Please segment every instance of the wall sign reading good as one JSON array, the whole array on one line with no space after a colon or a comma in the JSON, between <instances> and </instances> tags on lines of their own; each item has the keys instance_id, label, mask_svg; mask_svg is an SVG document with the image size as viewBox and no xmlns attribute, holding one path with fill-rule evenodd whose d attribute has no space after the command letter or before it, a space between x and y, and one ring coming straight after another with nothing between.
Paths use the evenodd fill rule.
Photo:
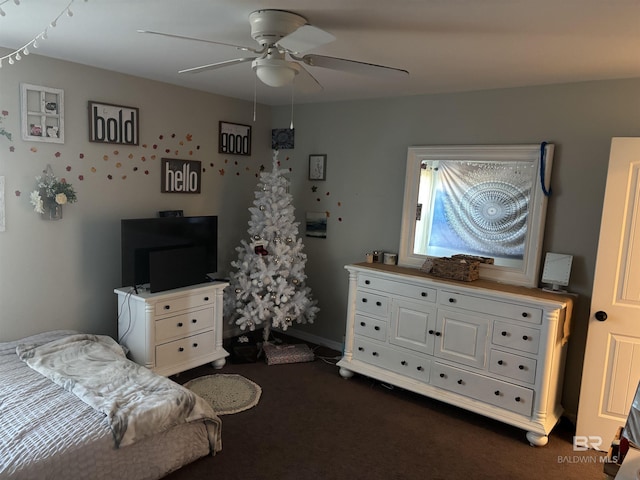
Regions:
<instances>
[{"instance_id":1,"label":"wall sign reading good","mask_svg":"<svg viewBox=\"0 0 640 480\"><path fill-rule=\"evenodd\" d=\"M199 194L201 191L201 161L186 160L162 158L161 169L161 193L184 193Z\"/></svg>"},{"instance_id":2,"label":"wall sign reading good","mask_svg":"<svg viewBox=\"0 0 640 480\"><path fill-rule=\"evenodd\" d=\"M139 145L139 108L108 104L105 104L89 101L89 141L94 142L109 143L129 145Z\"/></svg>"},{"instance_id":3,"label":"wall sign reading good","mask_svg":"<svg viewBox=\"0 0 640 480\"><path fill-rule=\"evenodd\" d=\"M219 124L219 153L233 154L238 155L251 155L251 126L220 121Z\"/></svg>"}]
</instances>

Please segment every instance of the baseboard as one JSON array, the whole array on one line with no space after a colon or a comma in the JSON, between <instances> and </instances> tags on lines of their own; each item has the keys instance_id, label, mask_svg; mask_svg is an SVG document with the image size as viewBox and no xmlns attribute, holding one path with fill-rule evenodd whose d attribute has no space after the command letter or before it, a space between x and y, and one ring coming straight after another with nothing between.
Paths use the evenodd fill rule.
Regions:
<instances>
[{"instance_id":1,"label":"baseboard","mask_svg":"<svg viewBox=\"0 0 640 480\"><path fill-rule=\"evenodd\" d=\"M342 343L338 342L314 335L304 331L295 329L290 327L286 331L286 332L279 329L275 329L273 330L311 343L333 349L337 351L342 352L344 347Z\"/></svg>"}]
</instances>

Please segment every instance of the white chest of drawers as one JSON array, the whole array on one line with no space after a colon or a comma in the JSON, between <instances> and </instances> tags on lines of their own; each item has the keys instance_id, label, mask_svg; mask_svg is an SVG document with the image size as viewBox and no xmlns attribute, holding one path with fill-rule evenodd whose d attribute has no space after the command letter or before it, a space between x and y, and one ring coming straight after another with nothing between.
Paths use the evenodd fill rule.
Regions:
<instances>
[{"instance_id":1,"label":"white chest of drawers","mask_svg":"<svg viewBox=\"0 0 640 480\"><path fill-rule=\"evenodd\" d=\"M156 293L143 292L134 293L132 288L123 288L114 290L118 297L118 336L120 343L126 346L133 361L148 368L161 375L168 376L210 362L217 368L224 366L228 354L222 347L222 328L223 290L229 284L224 282L213 282Z\"/></svg>"},{"instance_id":2,"label":"white chest of drawers","mask_svg":"<svg viewBox=\"0 0 640 480\"><path fill-rule=\"evenodd\" d=\"M533 289L480 280L467 283L436 279L414 269L378 264L358 264L345 267L349 272L349 295L344 357L338 362L341 376L348 378L355 372L446 402L526 430L527 438L532 445L542 446L547 443L549 434L562 414L561 395L572 299L570 295L558 295Z\"/></svg>"}]
</instances>

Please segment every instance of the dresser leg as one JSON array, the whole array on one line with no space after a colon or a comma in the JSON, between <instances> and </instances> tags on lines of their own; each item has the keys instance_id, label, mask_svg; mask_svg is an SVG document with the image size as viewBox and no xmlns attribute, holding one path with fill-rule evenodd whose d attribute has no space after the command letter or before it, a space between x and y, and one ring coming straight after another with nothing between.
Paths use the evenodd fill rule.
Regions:
<instances>
[{"instance_id":1,"label":"dresser leg","mask_svg":"<svg viewBox=\"0 0 640 480\"><path fill-rule=\"evenodd\" d=\"M350 378L354 375L352 371L349 370L342 367L341 367L339 371L339 373L342 377L346 379Z\"/></svg>"},{"instance_id":2,"label":"dresser leg","mask_svg":"<svg viewBox=\"0 0 640 480\"><path fill-rule=\"evenodd\" d=\"M527 432L526 435L527 440L529 441L530 445L534 446L538 446L540 447L545 446L548 442L548 437L547 435L543 435L533 432Z\"/></svg>"},{"instance_id":3,"label":"dresser leg","mask_svg":"<svg viewBox=\"0 0 640 480\"><path fill-rule=\"evenodd\" d=\"M226 359L225 358L221 358L211 363L212 366L216 369L220 369L225 365L226 361Z\"/></svg>"}]
</instances>

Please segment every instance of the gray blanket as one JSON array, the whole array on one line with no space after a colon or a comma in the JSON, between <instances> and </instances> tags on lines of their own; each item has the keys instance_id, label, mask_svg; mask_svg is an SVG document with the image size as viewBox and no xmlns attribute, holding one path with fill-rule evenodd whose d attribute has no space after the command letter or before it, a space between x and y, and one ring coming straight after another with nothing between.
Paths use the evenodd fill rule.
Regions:
<instances>
[{"instance_id":1,"label":"gray blanket","mask_svg":"<svg viewBox=\"0 0 640 480\"><path fill-rule=\"evenodd\" d=\"M75 395L91 407L105 415L112 432L116 447L125 446L147 437L167 430L176 425L203 419L215 422L217 418L209 404L189 390L128 360L120 346L108 336L77 334L41 345L20 344L16 349L18 356L32 368ZM210 438L212 446L220 442L219 438Z\"/></svg>"}]
</instances>

